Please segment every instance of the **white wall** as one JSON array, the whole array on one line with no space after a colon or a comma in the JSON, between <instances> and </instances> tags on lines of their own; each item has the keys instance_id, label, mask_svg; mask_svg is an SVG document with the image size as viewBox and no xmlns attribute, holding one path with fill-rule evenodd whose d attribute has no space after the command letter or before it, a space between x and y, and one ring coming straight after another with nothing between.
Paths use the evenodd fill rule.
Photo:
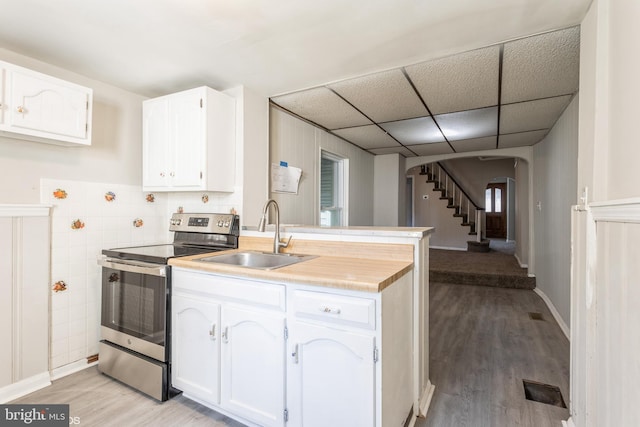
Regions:
<instances>
[{"instance_id":1,"label":"white wall","mask_svg":"<svg viewBox=\"0 0 640 427\"><path fill-rule=\"evenodd\" d=\"M142 102L144 97L120 89L41 62L4 49L0 49L0 60L12 63L76 83L93 88L94 92L92 145L88 147L64 147L9 138L0 136L0 169L5 186L0 195L0 203L40 203L40 179L45 178L102 182L109 182L117 184L141 184L141 134Z\"/></svg>"},{"instance_id":2,"label":"white wall","mask_svg":"<svg viewBox=\"0 0 640 427\"><path fill-rule=\"evenodd\" d=\"M529 163L519 158L516 163L515 172L516 189L515 196L516 200L515 215L515 239L516 243L515 256L521 266L524 267L528 266L529 254L529 231L530 227L529 220L530 205L529 176Z\"/></svg>"},{"instance_id":3,"label":"white wall","mask_svg":"<svg viewBox=\"0 0 640 427\"><path fill-rule=\"evenodd\" d=\"M280 219L282 224L318 224L319 216L319 176L320 150L326 150L349 160L349 226L372 225L374 220L373 207L374 159L373 155L283 111L272 106L270 110L270 163L286 162L291 166L302 168L302 174L298 195L288 194L270 193L270 197L276 200L280 207Z\"/></svg>"},{"instance_id":4,"label":"white wall","mask_svg":"<svg viewBox=\"0 0 640 427\"><path fill-rule=\"evenodd\" d=\"M398 154L390 154L388 155L378 155L374 157L374 218L373 225L378 226L404 226L406 221L406 193L405 189L406 183L406 178L404 170L405 158Z\"/></svg>"},{"instance_id":5,"label":"white wall","mask_svg":"<svg viewBox=\"0 0 640 427\"><path fill-rule=\"evenodd\" d=\"M534 217L536 265L536 286L548 296L560 314L566 325L570 324L570 255L571 206L576 204L578 141L578 99L574 98L545 139L534 146Z\"/></svg>"},{"instance_id":6,"label":"white wall","mask_svg":"<svg viewBox=\"0 0 640 427\"><path fill-rule=\"evenodd\" d=\"M640 376L637 363L640 339L640 310L637 291L638 273L637 240L640 236L640 199L637 184L640 180L640 168L636 165L640 154L637 127L637 101L640 97L640 58L634 54L640 35L640 1L594 0L581 26L580 111L578 179L576 190L578 197L585 195L574 213L572 240L573 244L571 354L571 415L574 426L580 427L640 425L640 394L637 388Z\"/></svg>"}]
</instances>

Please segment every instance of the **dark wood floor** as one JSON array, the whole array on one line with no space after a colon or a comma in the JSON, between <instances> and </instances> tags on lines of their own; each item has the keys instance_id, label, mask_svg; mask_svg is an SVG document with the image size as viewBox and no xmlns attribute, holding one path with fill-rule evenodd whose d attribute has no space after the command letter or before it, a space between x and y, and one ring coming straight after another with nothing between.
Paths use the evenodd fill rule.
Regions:
<instances>
[{"instance_id":1,"label":"dark wood floor","mask_svg":"<svg viewBox=\"0 0 640 427\"><path fill-rule=\"evenodd\" d=\"M430 377L436 389L427 418L418 421L417 427L548 426L560 426L560 420L568 419L568 410L525 400L522 380L527 379L559 386L564 398L568 403L569 361L569 344L542 301L533 291L431 283L430 339L431 351ZM55 381L52 386L24 397L13 403L69 403L71 416L80 418L81 426L217 426L239 427L240 424L180 396L162 404L102 375L94 367ZM529 319L528 312L542 312L544 321Z\"/></svg>"}]
</instances>

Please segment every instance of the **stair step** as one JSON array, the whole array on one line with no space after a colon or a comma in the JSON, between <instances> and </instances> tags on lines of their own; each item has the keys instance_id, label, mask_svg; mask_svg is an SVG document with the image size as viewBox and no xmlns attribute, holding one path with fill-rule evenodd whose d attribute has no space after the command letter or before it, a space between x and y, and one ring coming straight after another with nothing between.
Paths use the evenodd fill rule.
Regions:
<instances>
[{"instance_id":1,"label":"stair step","mask_svg":"<svg viewBox=\"0 0 640 427\"><path fill-rule=\"evenodd\" d=\"M452 208L458 209L460 207L457 205L450 204L446 206L448 207L447 208L453 209ZM455 214L454 215L454 216L458 214L457 213Z\"/></svg>"},{"instance_id":2,"label":"stair step","mask_svg":"<svg viewBox=\"0 0 640 427\"><path fill-rule=\"evenodd\" d=\"M473 231L474 232L469 232L468 235L477 235L477 232Z\"/></svg>"},{"instance_id":3,"label":"stair step","mask_svg":"<svg viewBox=\"0 0 640 427\"><path fill-rule=\"evenodd\" d=\"M465 226L475 226L475 222L464 222L460 225Z\"/></svg>"}]
</instances>

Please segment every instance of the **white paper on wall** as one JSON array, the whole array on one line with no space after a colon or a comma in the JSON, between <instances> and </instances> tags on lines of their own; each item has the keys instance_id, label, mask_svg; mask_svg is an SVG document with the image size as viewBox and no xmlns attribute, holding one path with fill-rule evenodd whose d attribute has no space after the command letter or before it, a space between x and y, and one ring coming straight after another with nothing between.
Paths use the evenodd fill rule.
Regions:
<instances>
[{"instance_id":1,"label":"white paper on wall","mask_svg":"<svg viewBox=\"0 0 640 427\"><path fill-rule=\"evenodd\" d=\"M271 192L284 193L297 194L302 171L300 168L290 166L285 162L280 162L280 164L273 163L271 166Z\"/></svg>"}]
</instances>

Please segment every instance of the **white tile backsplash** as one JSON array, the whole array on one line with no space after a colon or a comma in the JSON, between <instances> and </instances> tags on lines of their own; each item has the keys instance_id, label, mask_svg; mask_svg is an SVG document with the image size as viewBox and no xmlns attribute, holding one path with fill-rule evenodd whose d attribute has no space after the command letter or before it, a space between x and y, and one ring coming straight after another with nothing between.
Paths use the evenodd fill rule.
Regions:
<instances>
[{"instance_id":1,"label":"white tile backsplash","mask_svg":"<svg viewBox=\"0 0 640 427\"><path fill-rule=\"evenodd\" d=\"M169 242L174 237L168 230L169 216L181 206L184 212L205 213L229 213L232 209L242 216L242 187L238 185L233 193L192 192L176 193L154 193L154 202L147 202L148 192L143 192L141 186L48 179L41 179L41 203L52 205L52 222L51 287L56 281L63 280L67 285L67 291L52 292L52 344L51 365L53 369L75 362L97 353L100 336L101 271L96 261L102 249ZM67 198L56 199L52 193L57 189L66 190ZM72 222L80 219L84 224L84 228L72 230ZM106 192L113 192L116 198L109 202L105 198ZM138 218L143 220L143 227L134 227L133 223Z\"/></svg>"}]
</instances>

